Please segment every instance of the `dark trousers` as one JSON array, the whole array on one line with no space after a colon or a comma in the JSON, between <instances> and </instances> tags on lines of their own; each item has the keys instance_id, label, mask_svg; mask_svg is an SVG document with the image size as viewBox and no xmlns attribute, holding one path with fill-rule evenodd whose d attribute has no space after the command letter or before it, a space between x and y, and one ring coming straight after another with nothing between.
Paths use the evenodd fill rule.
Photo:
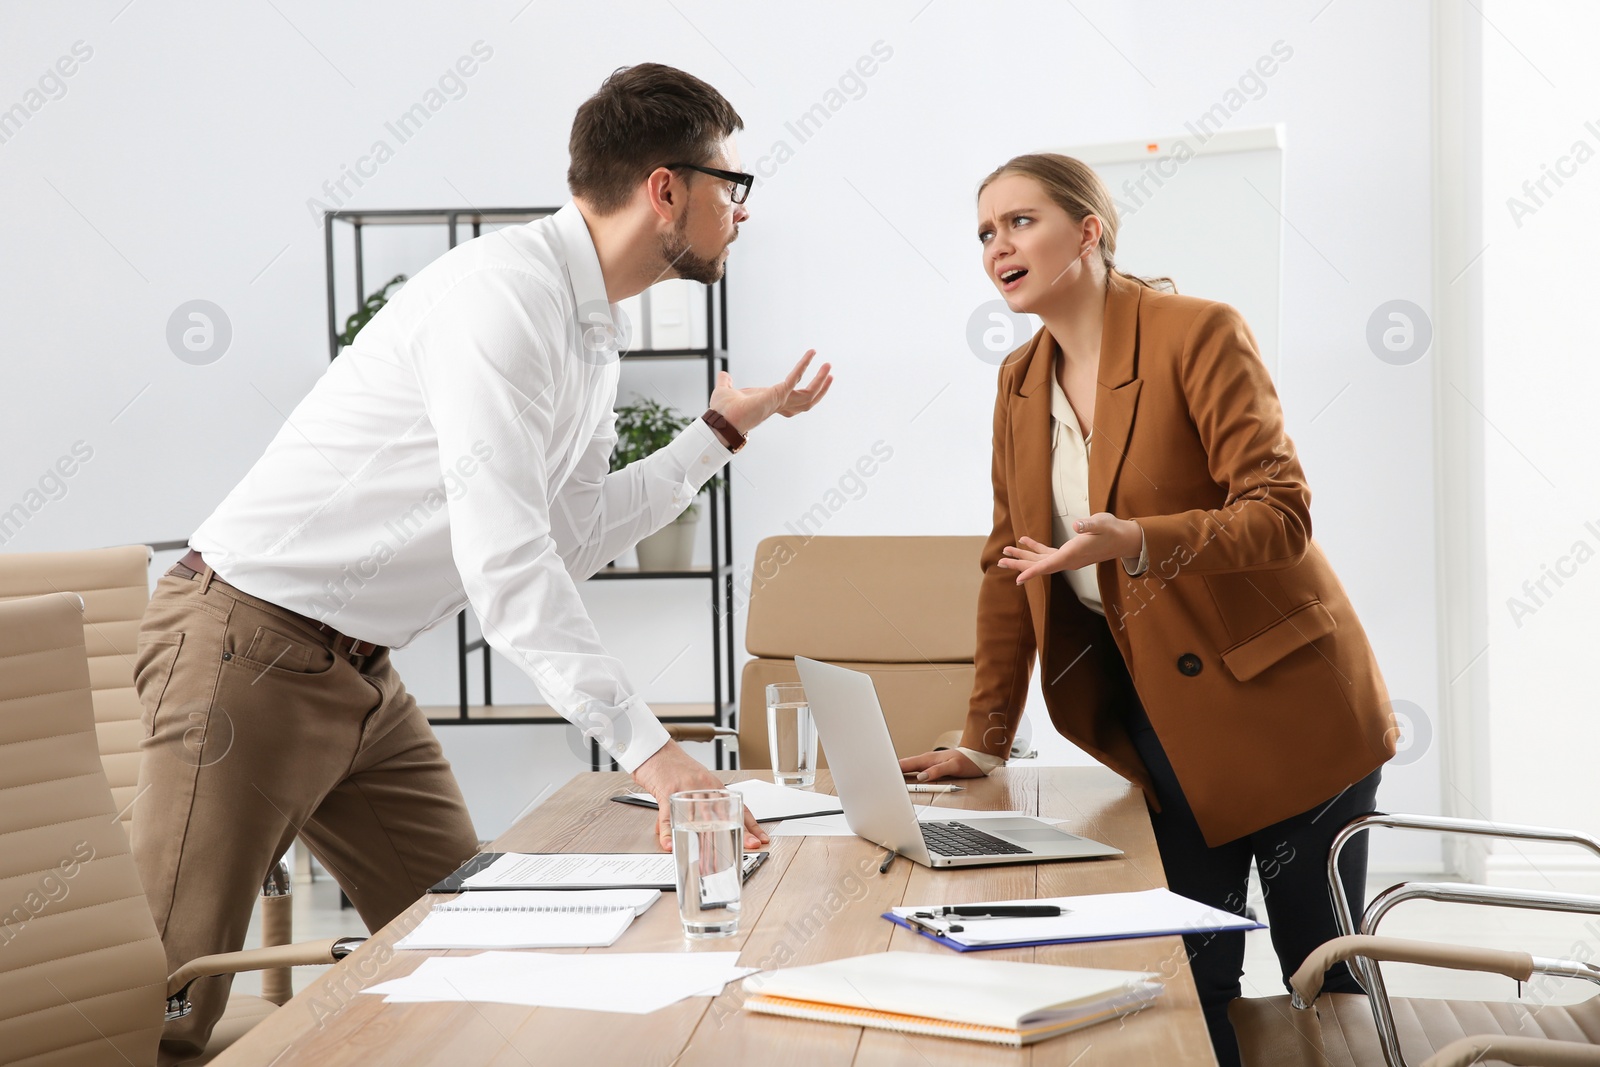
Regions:
<instances>
[{"instance_id":1,"label":"dark trousers","mask_svg":"<svg viewBox=\"0 0 1600 1067\"><path fill-rule=\"evenodd\" d=\"M1263 889L1269 929L1287 990L1290 977L1315 947L1339 935L1327 880L1327 858L1334 835L1354 817L1373 811L1381 768L1308 811L1219 846L1208 847L1159 740L1141 706L1134 699L1124 719L1154 783L1161 811L1151 815L1154 833L1171 891L1237 915L1245 913L1250 862L1255 859ZM1246 936L1243 932L1185 935L1185 945L1219 1067L1236 1067L1240 1062L1237 1042L1226 1012L1229 1002L1240 995ZM1355 916L1363 910L1367 855L1365 832L1348 842L1340 859L1340 873ZM1344 962L1329 971L1323 989L1329 992L1365 993Z\"/></svg>"}]
</instances>

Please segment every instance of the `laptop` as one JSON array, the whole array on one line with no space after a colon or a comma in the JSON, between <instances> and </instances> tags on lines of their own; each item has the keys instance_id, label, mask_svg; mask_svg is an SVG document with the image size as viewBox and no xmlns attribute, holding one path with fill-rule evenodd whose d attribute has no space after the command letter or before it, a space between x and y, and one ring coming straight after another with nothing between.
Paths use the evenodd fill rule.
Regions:
<instances>
[{"instance_id":1,"label":"laptop","mask_svg":"<svg viewBox=\"0 0 1600 1067\"><path fill-rule=\"evenodd\" d=\"M834 784L850 831L927 867L948 867L1024 863L1122 855L1121 850L1062 830L1032 816L961 820L958 809L950 809L950 820L919 821L906 787L870 675L798 656L796 662L820 737L825 747Z\"/></svg>"}]
</instances>

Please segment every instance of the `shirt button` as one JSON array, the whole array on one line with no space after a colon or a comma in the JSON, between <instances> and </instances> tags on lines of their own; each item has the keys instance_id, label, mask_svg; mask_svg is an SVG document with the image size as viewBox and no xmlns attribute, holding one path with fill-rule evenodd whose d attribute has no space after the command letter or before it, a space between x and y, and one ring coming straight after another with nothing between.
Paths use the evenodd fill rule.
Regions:
<instances>
[{"instance_id":1,"label":"shirt button","mask_svg":"<svg viewBox=\"0 0 1600 1067\"><path fill-rule=\"evenodd\" d=\"M619 755L624 754L627 749L626 743L620 742L615 745L615 753Z\"/></svg>"}]
</instances>

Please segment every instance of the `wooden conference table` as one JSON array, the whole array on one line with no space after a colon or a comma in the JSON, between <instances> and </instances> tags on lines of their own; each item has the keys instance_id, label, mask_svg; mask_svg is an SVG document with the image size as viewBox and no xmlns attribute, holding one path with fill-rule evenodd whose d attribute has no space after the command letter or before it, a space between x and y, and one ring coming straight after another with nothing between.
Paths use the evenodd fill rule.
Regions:
<instances>
[{"instance_id":1,"label":"wooden conference table","mask_svg":"<svg viewBox=\"0 0 1600 1067\"><path fill-rule=\"evenodd\" d=\"M1216 1065L1179 936L985 952L986 958L1152 971L1164 978L1166 993L1145 1011L1021 1049L760 1015L740 1010L742 991L735 981L717 998L691 998L645 1016L478 1003L388 1004L356 990L409 972L431 952L395 952L391 946L427 909L428 897L302 991L213 1062L224 1067L314 1065L600 1065L841 1067L845 1065L1116 1065ZM740 950L743 966L799 965L887 950L938 953L951 951L879 917L900 903L965 902L1139 890L1166 885L1144 802L1137 790L1103 767L1004 769L958 793L914 796L943 808L1013 809L1065 821L1063 827L1124 849L1122 858L936 871L898 858L885 875L876 872L884 850L856 837L773 838L770 859L745 885L740 934L693 945L697 950ZM631 783L621 772L580 774L493 843L501 851L654 852L654 812L606 801ZM667 893L607 951L686 951L675 903ZM728 781L764 776L761 772L720 772ZM815 788L831 792L831 779L822 771Z\"/></svg>"}]
</instances>

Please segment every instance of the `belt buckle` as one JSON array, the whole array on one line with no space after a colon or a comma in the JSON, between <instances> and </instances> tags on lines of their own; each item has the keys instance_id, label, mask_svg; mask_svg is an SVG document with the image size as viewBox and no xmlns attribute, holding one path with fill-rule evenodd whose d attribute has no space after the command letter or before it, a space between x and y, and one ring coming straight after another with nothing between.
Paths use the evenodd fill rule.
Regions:
<instances>
[{"instance_id":1,"label":"belt buckle","mask_svg":"<svg viewBox=\"0 0 1600 1067\"><path fill-rule=\"evenodd\" d=\"M378 647L374 644L356 639L347 635L339 634L335 642L335 647L340 649L345 655L355 657L366 657L372 655Z\"/></svg>"}]
</instances>

